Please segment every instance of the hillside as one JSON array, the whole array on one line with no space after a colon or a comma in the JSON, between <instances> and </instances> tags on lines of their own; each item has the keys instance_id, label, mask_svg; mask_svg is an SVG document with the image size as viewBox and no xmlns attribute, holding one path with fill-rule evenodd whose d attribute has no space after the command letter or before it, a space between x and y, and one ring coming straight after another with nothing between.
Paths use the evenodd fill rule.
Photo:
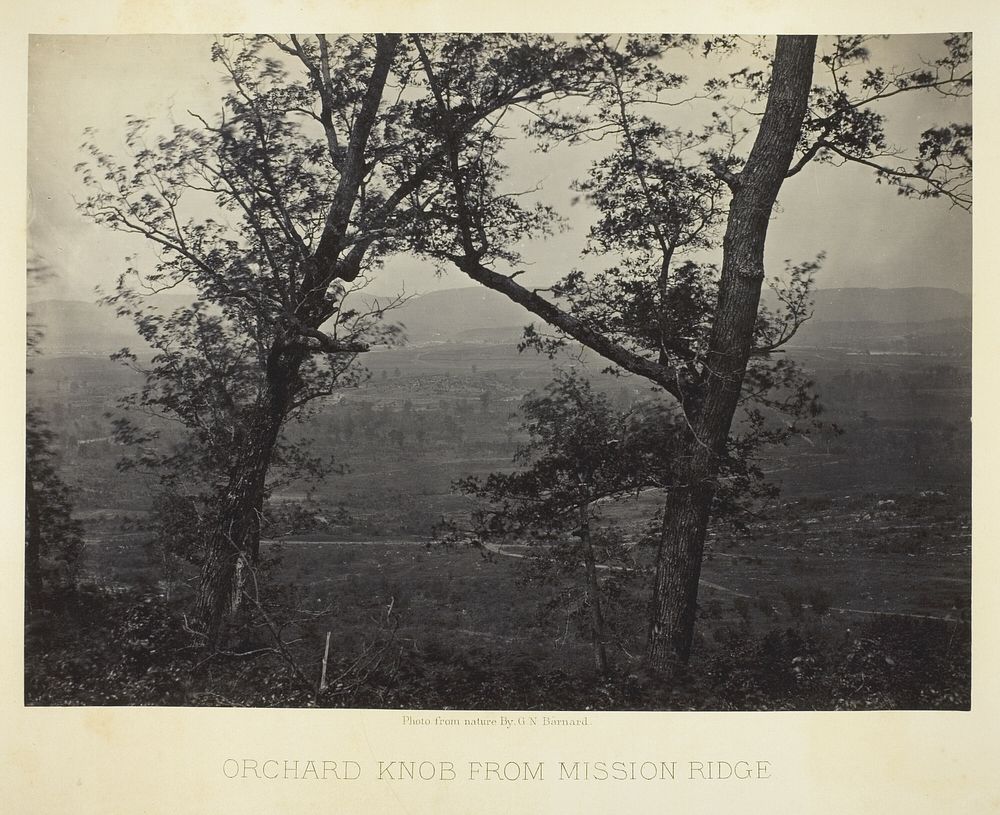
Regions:
<instances>
[{"instance_id":1,"label":"hillside","mask_svg":"<svg viewBox=\"0 0 1000 815\"><path fill-rule=\"evenodd\" d=\"M821 289L816 292L814 317L799 331L792 345L855 347L872 350L921 351L928 353L965 353L970 342L972 298L950 289L918 287L897 289L859 288ZM436 291L414 297L389 314L389 319L402 325L408 343L415 345L440 342L492 343L517 341L524 326L538 319L504 296L482 287L468 287ZM143 348L129 321L117 318L111 309L82 301L48 300L30 304L31 322L44 329L43 350L49 353L105 354L125 346ZM182 304L181 298L171 298L166 305L172 309ZM777 300L767 291L763 302L773 307Z\"/></svg>"},{"instance_id":2,"label":"hillside","mask_svg":"<svg viewBox=\"0 0 1000 815\"><path fill-rule=\"evenodd\" d=\"M125 347L140 351L149 349L137 334L131 320L117 316L114 308L87 301L48 299L28 303L28 325L38 327L42 333L40 347L43 352L50 354L105 355ZM182 295L160 294L156 299L159 309L170 311L191 303L191 297Z\"/></svg>"},{"instance_id":3,"label":"hillside","mask_svg":"<svg viewBox=\"0 0 1000 815\"><path fill-rule=\"evenodd\" d=\"M946 320L971 320L972 302L971 297L950 289L926 287L896 288L848 288L820 289L815 292L815 303L814 322L851 322L916 323ZM765 303L772 305L777 301L772 292L768 291L763 295Z\"/></svg>"},{"instance_id":4,"label":"hillside","mask_svg":"<svg viewBox=\"0 0 1000 815\"><path fill-rule=\"evenodd\" d=\"M840 346L874 350L920 351L927 353L966 353L970 342L972 303L970 296L945 288L916 287L895 289L859 288L820 289L816 292L814 317L804 325L791 345ZM409 343L452 341L475 343L513 342L518 339L524 326L539 319L502 295L482 287L472 287L438 291L414 298L393 313L393 319L404 325ZM764 303L774 308L778 301L771 292L765 292Z\"/></svg>"}]
</instances>

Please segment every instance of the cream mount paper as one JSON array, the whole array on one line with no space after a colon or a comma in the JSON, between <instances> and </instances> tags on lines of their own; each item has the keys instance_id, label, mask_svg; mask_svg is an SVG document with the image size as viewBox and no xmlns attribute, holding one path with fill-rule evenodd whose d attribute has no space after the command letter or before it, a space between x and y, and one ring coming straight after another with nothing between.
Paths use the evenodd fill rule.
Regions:
<instances>
[{"instance_id":1,"label":"cream mount paper","mask_svg":"<svg viewBox=\"0 0 1000 815\"><path fill-rule=\"evenodd\" d=\"M4 788L12 811L49 813L272 811L393 812L694 812L790 810L812 812L989 812L1000 806L994 768L998 756L993 732L997 719L996 602L990 595L998 559L990 540L997 524L990 463L997 449L992 351L997 346L991 306L1000 297L992 270L997 162L989 147L996 134L996 94L989 92L1000 49L995 13L979 3L805 4L755 2L703 4L696 10L646 4L611 9L559 3L532 15L472 4L306 4L299 8L247 4L224 11L205 3L114 4L68 9L45 3L4 11L6 179L2 239L8 266L4 330L8 383L14 383L4 416L7 454L2 472L8 504L2 574L5 602L2 729ZM21 555L23 287L26 147L24 121L28 34L197 33L225 30L311 30L315 28L441 30L885 31L902 33L972 30L979 79L974 113L979 143L974 224L974 650L973 707L970 713L588 713L586 725L542 724L542 714L521 712L125 709L37 709L22 705ZM500 726L500 717L517 718L531 714L538 724ZM435 718L462 720L459 725L437 724Z\"/></svg>"}]
</instances>

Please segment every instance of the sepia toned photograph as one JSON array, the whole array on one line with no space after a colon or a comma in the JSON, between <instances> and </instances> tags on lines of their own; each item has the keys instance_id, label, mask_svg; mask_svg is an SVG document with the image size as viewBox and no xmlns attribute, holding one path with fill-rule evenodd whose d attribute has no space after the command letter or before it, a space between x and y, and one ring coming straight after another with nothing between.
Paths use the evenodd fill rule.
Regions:
<instances>
[{"instance_id":1,"label":"sepia toned photograph","mask_svg":"<svg viewBox=\"0 0 1000 815\"><path fill-rule=\"evenodd\" d=\"M32 35L28 47L27 409L25 442L24 705L391 709L551 711L552 727L586 727L591 711L970 710L972 623L972 35L384 34L346 35Z\"/></svg>"}]
</instances>

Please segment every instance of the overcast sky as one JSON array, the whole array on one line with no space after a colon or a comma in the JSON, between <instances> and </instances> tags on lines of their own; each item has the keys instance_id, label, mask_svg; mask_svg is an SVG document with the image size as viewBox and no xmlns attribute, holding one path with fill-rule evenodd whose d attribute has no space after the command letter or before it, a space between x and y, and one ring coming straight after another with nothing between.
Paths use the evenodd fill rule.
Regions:
<instances>
[{"instance_id":1,"label":"overcast sky","mask_svg":"<svg viewBox=\"0 0 1000 815\"><path fill-rule=\"evenodd\" d=\"M137 247L133 241L83 220L76 212L74 197L83 197L73 166L82 159L79 149L86 126L99 128L108 147L119 143L125 117L130 114L162 120L188 121L187 109L210 115L219 110L219 69L209 61L210 36L45 36L32 38L29 77L29 244L56 274L29 294L30 300L52 297L92 299L95 285L110 286L124 265L123 257ZM837 168L814 166L785 182L779 200L780 210L770 228L767 246L768 273L779 271L783 259L807 260L824 250L828 256L816 284L822 288L850 286L941 286L971 292L971 216L940 201L917 201L901 198L890 188L876 185L870 171L856 166ZM509 156L515 186L541 184L541 196L566 217L570 231L524 246L533 284L548 284L579 263L579 253L592 213L587 206L570 204L576 196L568 184L584 174L593 153L581 150L545 155L532 152L526 143L514 143ZM950 107L924 94L913 94L893 105L893 133L903 137L947 120L971 121L971 100ZM440 278L410 258L395 258L376 284L377 291L397 290L402 283L411 292L468 285L468 280L453 272ZM931 55L937 37L899 36L880 46L879 60L900 66L919 64L919 57ZM688 57L690 64L682 69L696 77L706 68L699 57ZM684 110L670 108L670 115L683 120Z\"/></svg>"}]
</instances>

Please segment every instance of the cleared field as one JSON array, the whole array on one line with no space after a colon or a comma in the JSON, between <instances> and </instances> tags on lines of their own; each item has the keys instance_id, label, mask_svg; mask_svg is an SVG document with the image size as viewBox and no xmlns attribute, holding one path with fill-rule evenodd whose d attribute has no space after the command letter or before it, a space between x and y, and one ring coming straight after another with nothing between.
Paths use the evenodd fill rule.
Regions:
<instances>
[{"instance_id":1,"label":"cleared field","mask_svg":"<svg viewBox=\"0 0 1000 815\"><path fill-rule=\"evenodd\" d=\"M703 648L709 648L718 631L748 623L758 629L807 622L846 628L872 616L936 620L947 626L967 623L970 600L971 546L968 519L961 513L962 497L936 493L925 495L816 499L779 505L782 520L759 523L752 539L719 533L712 534L702 573L701 618L698 628ZM347 653L358 647L390 604L399 621L398 639L416 654L462 651L515 653L551 668L582 668L590 663L586 628L567 610L541 613L573 579L549 586L525 581L525 570L538 551L530 545L504 547L512 557L471 547L447 547L427 541L310 541L263 544L270 580L288 592L297 606L319 612L314 627L333 632L333 641ZM120 538L87 546L87 571L92 579L107 586L164 588L141 540ZM641 652L643 615L637 612L633 620L620 619L622 660ZM631 587L633 609L646 600L638 583ZM184 582L174 589L183 595L188 589Z\"/></svg>"}]
</instances>

